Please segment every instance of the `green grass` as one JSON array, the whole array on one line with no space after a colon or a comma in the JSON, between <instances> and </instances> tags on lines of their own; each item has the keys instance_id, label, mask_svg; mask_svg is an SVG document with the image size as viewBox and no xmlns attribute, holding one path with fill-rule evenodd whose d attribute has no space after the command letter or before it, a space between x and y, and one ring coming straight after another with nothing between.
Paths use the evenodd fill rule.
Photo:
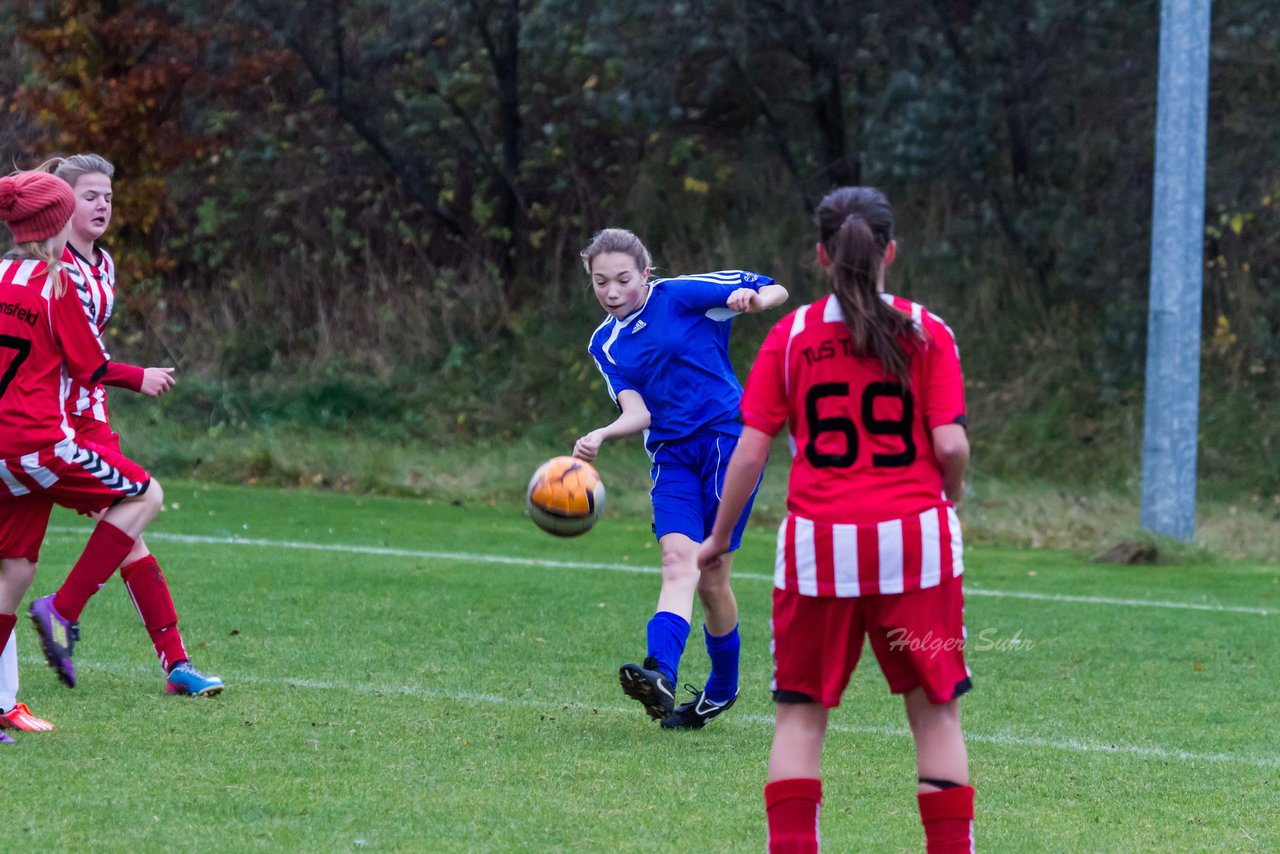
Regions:
<instances>
[{"instance_id":1,"label":"green grass","mask_svg":"<svg viewBox=\"0 0 1280 854\"><path fill-rule=\"evenodd\" d=\"M210 426L198 426L191 416L189 398L165 396L160 407L122 395L113 402L113 416L126 440L124 449L163 477L182 476L217 482L316 488L350 493L415 496L446 502L456 500L497 505L519 502L528 477L546 457L571 452L574 440L612 414L554 412L564 427L545 423L520 440L472 438L376 422L345 425L281 422L247 423L217 420ZM1088 558L1122 541L1148 539L1139 526L1140 484L1136 478L1111 485L1065 481L1004 480L988 463L1002 451L984 447L975 435L975 459L969 477L970 496L964 509L969 543L1066 550ZM1280 562L1280 495L1259 489L1227 488L1201 488L1196 542L1189 548L1169 543L1160 544L1169 559L1182 559L1201 550L1218 559L1250 559ZM610 504L636 519L648 513L649 464L637 438L606 445L597 464L608 483ZM774 522L785 513L786 440L779 437L756 505L755 518Z\"/></svg>"},{"instance_id":2,"label":"green grass","mask_svg":"<svg viewBox=\"0 0 1280 854\"><path fill-rule=\"evenodd\" d=\"M173 482L150 540L171 582L196 664L227 679L227 693L210 701L168 697L131 603L114 579L85 610L76 690L61 688L41 661L31 629L19 625L24 701L60 726L53 734L24 734L4 753L10 772L0 850L182 850L642 851L705 842L705 850L763 850L762 787L770 736L768 610L773 533L764 525L750 529L737 569L744 641L744 693L735 710L701 733L663 733L617 690L615 666L642 654L643 627L655 600L657 553L643 517L612 514L586 537L562 542L536 531L516 504L458 503ZM1274 787L1280 766L1272 724L1280 712L1273 681L1280 664L1280 566L1201 559L1180 566L1121 568L1085 563L1065 551L972 547L967 553L967 619L976 689L962 701L979 801L978 844L989 851L1277 850ZM826 753L825 851L919 851L923 843L915 809L911 746L901 708L868 658L834 717ZM81 522L58 512L33 593L51 590L84 541ZM1267 614L1080 602L1082 596L1269 609ZM229 543L230 537L402 550L397 555ZM698 683L707 675L705 653L693 642L681 677ZM524 560L506 564L447 552ZM537 565L538 559L598 566ZM1011 591L1067 599L1009 597Z\"/></svg>"}]
</instances>

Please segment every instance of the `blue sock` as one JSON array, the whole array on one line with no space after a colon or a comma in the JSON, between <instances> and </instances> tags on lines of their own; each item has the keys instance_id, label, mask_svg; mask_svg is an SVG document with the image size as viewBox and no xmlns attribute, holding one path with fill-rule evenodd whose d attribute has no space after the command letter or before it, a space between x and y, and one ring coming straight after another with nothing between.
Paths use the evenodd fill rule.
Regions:
<instances>
[{"instance_id":1,"label":"blue sock","mask_svg":"<svg viewBox=\"0 0 1280 854\"><path fill-rule=\"evenodd\" d=\"M673 687L676 685L679 665L690 631L690 624L680 616L670 612L660 611L651 618L647 625L647 641L648 657L655 659L658 664L658 668L671 682Z\"/></svg>"},{"instance_id":2,"label":"blue sock","mask_svg":"<svg viewBox=\"0 0 1280 854\"><path fill-rule=\"evenodd\" d=\"M704 625L704 636L708 655L711 661L711 671L704 688L705 696L713 702L722 703L734 697L738 689L740 646L740 638L737 625L728 633L720 637L712 636Z\"/></svg>"}]
</instances>

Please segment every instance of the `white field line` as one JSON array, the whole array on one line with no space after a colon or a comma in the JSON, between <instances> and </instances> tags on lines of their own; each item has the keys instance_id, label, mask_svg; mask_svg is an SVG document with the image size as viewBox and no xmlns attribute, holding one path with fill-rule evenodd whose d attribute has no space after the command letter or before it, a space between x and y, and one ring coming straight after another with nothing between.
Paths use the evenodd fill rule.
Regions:
<instances>
[{"instance_id":1,"label":"white field line","mask_svg":"<svg viewBox=\"0 0 1280 854\"><path fill-rule=\"evenodd\" d=\"M275 679L240 674L229 680L227 695L234 696L237 684L341 692L380 696L404 696L459 703L514 707L552 713L568 711L599 713L642 720L640 710L632 706L624 707L588 704L575 701L553 701L507 697L486 693L440 690L408 685L387 685L293 678ZM1166 747L1067 739L1049 739L965 730L965 741L1006 747L1039 749L1066 752L1133 757L1146 760L1244 765L1265 768L1280 768L1280 756L1198 752ZM828 730L846 734L885 736L902 739L910 739L910 731L904 726L879 726L848 724L832 721ZM156 668L83 662L77 662L77 669L123 675L144 674L155 679ZM772 729L775 719L770 715L730 713L724 725L731 725L735 721ZM24 667L44 664L43 658L21 655L20 660ZM197 702L229 702L229 699L217 699Z\"/></svg>"},{"instance_id":2,"label":"white field line","mask_svg":"<svg viewBox=\"0 0 1280 854\"><path fill-rule=\"evenodd\" d=\"M659 567L637 565L571 561L463 552L403 549L390 547L319 543L251 538L177 534L164 532L146 532L145 540L186 544L223 545L341 553L427 560L443 560L476 563L651 574L659 574ZM966 584L964 593L968 596L1007 598L1063 603L1169 609L1271 616L1276 612L1272 609L1218 604L1011 591L983 588ZM65 526L49 527L50 534L88 536L87 529ZM734 571L734 580L773 581L772 575Z\"/></svg>"}]
</instances>

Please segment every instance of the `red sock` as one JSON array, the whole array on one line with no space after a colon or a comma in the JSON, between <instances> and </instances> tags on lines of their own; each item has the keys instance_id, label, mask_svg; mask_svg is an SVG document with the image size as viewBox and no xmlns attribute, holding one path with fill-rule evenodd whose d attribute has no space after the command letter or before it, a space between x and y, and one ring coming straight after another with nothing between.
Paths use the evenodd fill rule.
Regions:
<instances>
[{"instance_id":1,"label":"red sock","mask_svg":"<svg viewBox=\"0 0 1280 854\"><path fill-rule=\"evenodd\" d=\"M918 794L917 798L922 821L925 830L927 854L968 854L974 850L973 824L974 814L974 789L968 785L939 791Z\"/></svg>"},{"instance_id":2,"label":"red sock","mask_svg":"<svg viewBox=\"0 0 1280 854\"><path fill-rule=\"evenodd\" d=\"M819 850L819 810L821 801L822 787L820 779L804 778L790 778L767 783L764 790L768 825L768 854L816 854Z\"/></svg>"},{"instance_id":3,"label":"red sock","mask_svg":"<svg viewBox=\"0 0 1280 854\"><path fill-rule=\"evenodd\" d=\"M121 564L132 548L135 539L108 522L102 521L97 524L82 554L55 595L53 605L59 615L69 621L77 621L89 598L97 592Z\"/></svg>"},{"instance_id":4,"label":"red sock","mask_svg":"<svg viewBox=\"0 0 1280 854\"><path fill-rule=\"evenodd\" d=\"M175 664L188 658L182 639L177 627L177 615L167 583L159 565L153 556L148 555L121 568L120 574L150 637L163 669L167 672Z\"/></svg>"}]
</instances>

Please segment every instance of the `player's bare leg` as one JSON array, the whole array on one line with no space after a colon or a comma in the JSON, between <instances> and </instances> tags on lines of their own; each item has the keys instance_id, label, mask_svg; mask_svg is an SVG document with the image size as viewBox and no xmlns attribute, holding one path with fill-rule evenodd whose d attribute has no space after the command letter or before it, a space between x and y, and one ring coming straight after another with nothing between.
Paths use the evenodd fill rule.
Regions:
<instances>
[{"instance_id":1,"label":"player's bare leg","mask_svg":"<svg viewBox=\"0 0 1280 854\"><path fill-rule=\"evenodd\" d=\"M775 734L769 760L768 781L796 778L818 778L820 774L820 759L829 717L829 710L819 703L777 703Z\"/></svg>"},{"instance_id":2,"label":"player's bare leg","mask_svg":"<svg viewBox=\"0 0 1280 854\"><path fill-rule=\"evenodd\" d=\"M967 753L960 724L958 704L955 700L937 705L930 703L922 688L915 688L904 695L908 719L916 745L918 780L917 799L929 851L973 851L974 791L969 784Z\"/></svg>"},{"instance_id":3,"label":"player's bare leg","mask_svg":"<svg viewBox=\"0 0 1280 854\"><path fill-rule=\"evenodd\" d=\"M739 679L740 639L737 631L738 613L737 603L729 583L733 557L727 554L715 569L699 572L696 565L698 544L678 534L679 539L679 559L689 559L689 565L682 565L682 580L688 577L687 573L690 568L696 581L695 590L703 606L707 651L712 664L710 675L702 689L688 687L693 697L675 709L673 713L661 722L664 729L699 729L731 707L737 699ZM683 595L685 587L678 588Z\"/></svg>"},{"instance_id":4,"label":"player's bare leg","mask_svg":"<svg viewBox=\"0 0 1280 854\"><path fill-rule=\"evenodd\" d=\"M36 573L36 564L23 558L0 559L0 613L14 613L33 581Z\"/></svg>"},{"instance_id":5,"label":"player's bare leg","mask_svg":"<svg viewBox=\"0 0 1280 854\"><path fill-rule=\"evenodd\" d=\"M960 722L959 708L956 700L938 706L930 702L922 688L917 687L904 695L907 717L915 741L917 756L917 771L920 778L950 781L959 785L967 785L969 781L967 753ZM938 791L938 786L920 783L919 792Z\"/></svg>"},{"instance_id":6,"label":"player's bare leg","mask_svg":"<svg viewBox=\"0 0 1280 854\"><path fill-rule=\"evenodd\" d=\"M738 605L730 584L730 577L733 560L733 552L722 556L719 567L701 573L697 583L697 594L703 607L705 623L708 631L713 635L724 635L732 631L738 624Z\"/></svg>"},{"instance_id":7,"label":"player's bare leg","mask_svg":"<svg viewBox=\"0 0 1280 854\"><path fill-rule=\"evenodd\" d=\"M687 622L691 622L694 596L697 590L700 576L696 562L698 544L683 534L671 533L663 536L659 541L662 552L662 585L656 610L660 612L668 612L680 616Z\"/></svg>"},{"instance_id":8,"label":"player's bare leg","mask_svg":"<svg viewBox=\"0 0 1280 854\"><path fill-rule=\"evenodd\" d=\"M697 587L696 544L685 535L670 532L659 539L662 552L662 585L656 610L646 629L648 653L642 666L632 663L624 664L619 671L619 682L625 693L642 704L650 718L663 721L675 710L674 693L679 665L688 636L694 596Z\"/></svg>"}]
</instances>

